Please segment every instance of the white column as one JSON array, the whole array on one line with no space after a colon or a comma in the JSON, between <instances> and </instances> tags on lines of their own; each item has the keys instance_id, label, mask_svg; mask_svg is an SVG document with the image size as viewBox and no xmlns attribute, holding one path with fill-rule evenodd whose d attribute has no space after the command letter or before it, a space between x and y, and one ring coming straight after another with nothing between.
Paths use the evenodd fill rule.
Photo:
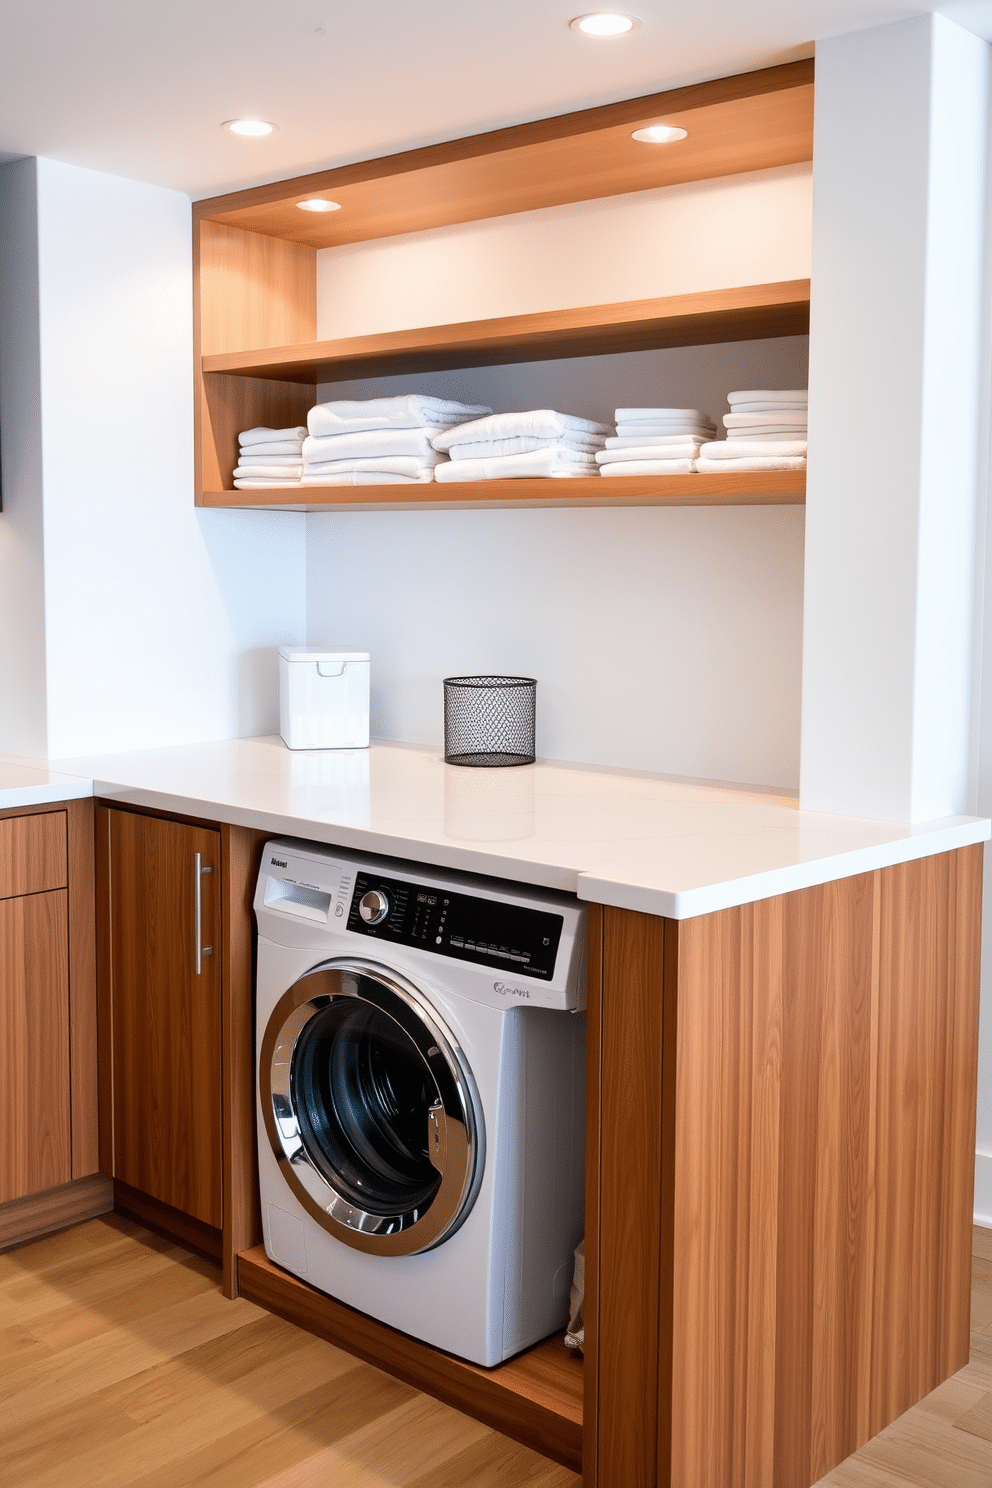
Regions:
<instances>
[{"instance_id":1,"label":"white column","mask_svg":"<svg viewBox=\"0 0 992 1488\"><path fill-rule=\"evenodd\" d=\"M937 15L828 39L817 48L814 163L809 456L805 587L801 802L807 809L905 821L923 820L968 810L972 775L977 456L980 412L984 187L988 54L986 43Z\"/></svg>"}]
</instances>

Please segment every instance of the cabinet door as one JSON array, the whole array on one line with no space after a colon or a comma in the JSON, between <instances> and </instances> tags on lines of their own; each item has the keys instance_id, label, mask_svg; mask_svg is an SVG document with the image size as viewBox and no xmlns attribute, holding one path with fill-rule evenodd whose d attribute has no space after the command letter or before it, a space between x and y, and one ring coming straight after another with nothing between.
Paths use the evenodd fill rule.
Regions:
<instances>
[{"instance_id":1,"label":"cabinet door","mask_svg":"<svg viewBox=\"0 0 992 1488\"><path fill-rule=\"evenodd\" d=\"M217 831L121 811L110 811L110 945L113 1040L113 1105L115 1178L212 1226L222 1223L220 925L219 907L220 837Z\"/></svg>"},{"instance_id":2,"label":"cabinet door","mask_svg":"<svg viewBox=\"0 0 992 1488\"><path fill-rule=\"evenodd\" d=\"M0 899L0 1177L0 1203L34 1193L71 1180L70 1135L69 1018L67 895L65 889Z\"/></svg>"}]
</instances>

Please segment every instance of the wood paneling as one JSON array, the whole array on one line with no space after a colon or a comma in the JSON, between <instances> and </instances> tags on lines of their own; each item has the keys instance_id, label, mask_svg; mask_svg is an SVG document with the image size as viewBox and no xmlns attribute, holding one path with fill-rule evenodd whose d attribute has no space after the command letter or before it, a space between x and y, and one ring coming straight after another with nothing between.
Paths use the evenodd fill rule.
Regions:
<instances>
[{"instance_id":1,"label":"wood paneling","mask_svg":"<svg viewBox=\"0 0 992 1488\"><path fill-rule=\"evenodd\" d=\"M92 798L67 802L67 832L69 871L68 924L72 1177L81 1178L99 1171L98 1024L96 976L95 920L94 804Z\"/></svg>"},{"instance_id":2,"label":"wood paneling","mask_svg":"<svg viewBox=\"0 0 992 1488\"><path fill-rule=\"evenodd\" d=\"M557 1336L494 1369L485 1369L436 1350L321 1293L273 1264L260 1246L239 1256L239 1295L249 1299L447 1403L565 1465L577 1469L582 1465L582 1364Z\"/></svg>"},{"instance_id":3,"label":"wood paneling","mask_svg":"<svg viewBox=\"0 0 992 1488\"><path fill-rule=\"evenodd\" d=\"M41 814L31 814L0 819L0 899L64 888L67 882L66 812L61 809Z\"/></svg>"},{"instance_id":4,"label":"wood paneling","mask_svg":"<svg viewBox=\"0 0 992 1488\"><path fill-rule=\"evenodd\" d=\"M322 247L583 200L812 160L813 62L802 61L569 114L318 173L194 204L195 216ZM689 131L688 139L669 146L648 146L631 140L633 130L658 121L677 124ZM342 211L320 216L299 211L296 202L317 194L340 202Z\"/></svg>"},{"instance_id":5,"label":"wood paneling","mask_svg":"<svg viewBox=\"0 0 992 1488\"><path fill-rule=\"evenodd\" d=\"M220 828L223 870L222 929L225 957L223 996L224 1211L224 1292L229 1297L237 1296L237 1254L262 1242L255 1125L254 984L252 906L262 847L270 834L227 825Z\"/></svg>"},{"instance_id":6,"label":"wood paneling","mask_svg":"<svg viewBox=\"0 0 992 1488\"><path fill-rule=\"evenodd\" d=\"M222 1219L221 1091L221 1000L220 837L217 831L115 809L109 813L109 969L113 1035L114 1177L132 1187L217 1229ZM214 953L204 956L200 975L195 974L194 853L214 870L202 880L203 944L212 946Z\"/></svg>"},{"instance_id":7,"label":"wood paneling","mask_svg":"<svg viewBox=\"0 0 992 1488\"><path fill-rule=\"evenodd\" d=\"M0 900L0 1105L0 1203L68 1182L71 1178L67 892L63 889ZM59 816L64 844L64 815Z\"/></svg>"},{"instance_id":8,"label":"wood paneling","mask_svg":"<svg viewBox=\"0 0 992 1488\"><path fill-rule=\"evenodd\" d=\"M101 1174L92 1174L44 1191L7 1202L0 1207L0 1251L83 1222L111 1211L114 1206L113 1186L110 1179Z\"/></svg>"},{"instance_id":9,"label":"wood paneling","mask_svg":"<svg viewBox=\"0 0 992 1488\"><path fill-rule=\"evenodd\" d=\"M100 1173L112 1179L114 1170L114 1071L113 1048L113 966L111 928L113 905L111 874L110 835L112 812L97 801L94 812L97 991L99 1166Z\"/></svg>"},{"instance_id":10,"label":"wood paneling","mask_svg":"<svg viewBox=\"0 0 992 1488\"><path fill-rule=\"evenodd\" d=\"M213 507L342 511L347 510L504 509L538 507L599 507L804 505L807 474L802 470L757 473L699 474L672 476L581 477L565 479L520 478L443 484L435 482L365 487L368 496L357 495L358 488L347 486L310 486L205 492L202 505Z\"/></svg>"},{"instance_id":11,"label":"wood paneling","mask_svg":"<svg viewBox=\"0 0 992 1488\"><path fill-rule=\"evenodd\" d=\"M598 1426L599 1394L599 1250L601 1199L602 1019L604 928L604 909L597 905L587 907L587 1007L586 1040L584 1287L583 1308L584 1334L583 1453L584 1484L595 1488L599 1469Z\"/></svg>"},{"instance_id":12,"label":"wood paneling","mask_svg":"<svg viewBox=\"0 0 992 1488\"><path fill-rule=\"evenodd\" d=\"M222 1231L119 1180L113 1179L114 1206L117 1211L136 1220L149 1229L216 1263L222 1262Z\"/></svg>"},{"instance_id":13,"label":"wood paneling","mask_svg":"<svg viewBox=\"0 0 992 1488\"><path fill-rule=\"evenodd\" d=\"M282 345L270 342L268 351L242 346L202 358L203 371L307 383L508 363L805 334L809 327L810 280L796 280L462 322L334 340Z\"/></svg>"}]
</instances>

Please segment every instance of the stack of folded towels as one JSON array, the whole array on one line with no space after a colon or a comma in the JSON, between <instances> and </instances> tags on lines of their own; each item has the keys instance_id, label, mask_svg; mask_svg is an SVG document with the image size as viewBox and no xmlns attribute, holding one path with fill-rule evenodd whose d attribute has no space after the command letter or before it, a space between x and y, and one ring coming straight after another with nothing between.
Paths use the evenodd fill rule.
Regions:
<instances>
[{"instance_id":1,"label":"stack of folded towels","mask_svg":"<svg viewBox=\"0 0 992 1488\"><path fill-rule=\"evenodd\" d=\"M485 406L464 404L419 394L412 394L361 401L336 401L315 406L308 414L309 435L303 446L303 484L384 484L433 481L436 467L447 458L432 445L432 439L446 429L492 411Z\"/></svg>"},{"instance_id":2,"label":"stack of folded towels","mask_svg":"<svg viewBox=\"0 0 992 1488\"><path fill-rule=\"evenodd\" d=\"M793 390L748 390L733 392L727 396L732 411L723 417L727 432L726 440L703 445L696 467L701 472L796 470L806 468L808 397L806 389Z\"/></svg>"},{"instance_id":3,"label":"stack of folded towels","mask_svg":"<svg viewBox=\"0 0 992 1488\"><path fill-rule=\"evenodd\" d=\"M716 425L709 414L696 409L660 408L619 408L615 410L616 436L605 439L605 447L596 457L602 476L672 474L687 474L695 470L699 449L716 436Z\"/></svg>"},{"instance_id":4,"label":"stack of folded towels","mask_svg":"<svg viewBox=\"0 0 992 1488\"><path fill-rule=\"evenodd\" d=\"M493 415L459 425L433 438L434 450L451 456L449 461L437 467L435 474L437 482L448 482L529 477L577 477L597 474L596 454L603 448L608 425L550 410L533 410Z\"/></svg>"},{"instance_id":5,"label":"stack of folded towels","mask_svg":"<svg viewBox=\"0 0 992 1488\"><path fill-rule=\"evenodd\" d=\"M303 471L303 444L307 430L301 426L282 429L258 427L239 433L239 461L234 471L234 484L237 489L270 486L299 485Z\"/></svg>"}]
</instances>

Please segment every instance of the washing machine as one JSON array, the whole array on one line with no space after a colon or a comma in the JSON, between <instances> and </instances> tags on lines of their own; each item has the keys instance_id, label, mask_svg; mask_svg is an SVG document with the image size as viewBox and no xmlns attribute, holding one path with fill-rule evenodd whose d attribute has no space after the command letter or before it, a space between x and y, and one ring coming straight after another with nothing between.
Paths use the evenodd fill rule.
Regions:
<instances>
[{"instance_id":1,"label":"washing machine","mask_svg":"<svg viewBox=\"0 0 992 1488\"><path fill-rule=\"evenodd\" d=\"M271 841L265 847L254 903L258 927L256 1022L259 1177L265 1249L271 1260L326 1293L412 1336L489 1367L566 1325L573 1249L583 1232L584 909L573 896L288 841Z\"/></svg>"}]
</instances>

